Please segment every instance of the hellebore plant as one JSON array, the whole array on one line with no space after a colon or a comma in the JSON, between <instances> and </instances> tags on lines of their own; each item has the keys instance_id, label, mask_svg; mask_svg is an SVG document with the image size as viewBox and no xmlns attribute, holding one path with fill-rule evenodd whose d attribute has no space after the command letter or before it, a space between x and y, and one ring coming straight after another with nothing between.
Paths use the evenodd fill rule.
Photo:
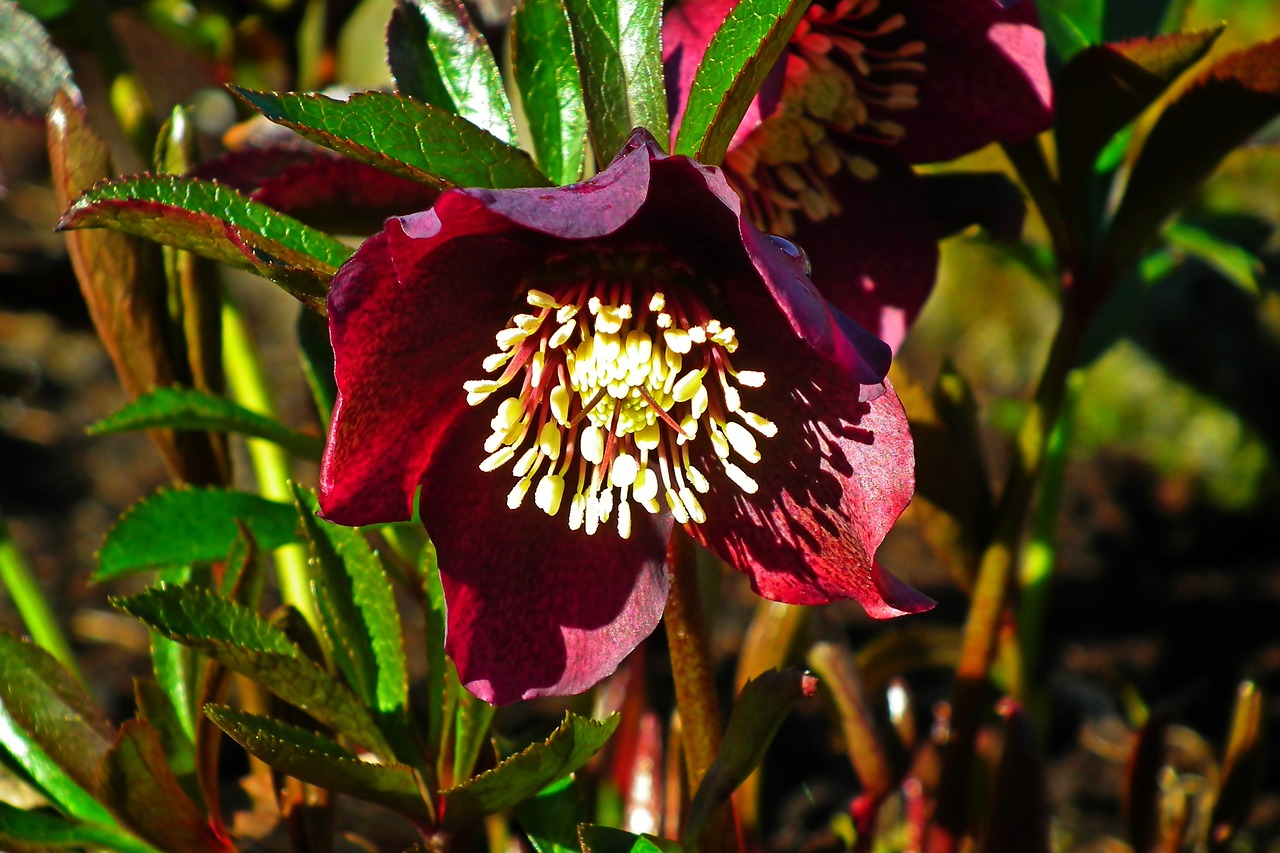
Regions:
<instances>
[{"instance_id":1,"label":"hellebore plant","mask_svg":"<svg viewBox=\"0 0 1280 853\"><path fill-rule=\"evenodd\" d=\"M954 159L994 141L1020 144L1047 128L1052 118L1050 85L1035 7L1029 0L960 0L943 4L904 0L817 0L806 10L785 51L734 134L724 166L729 182L743 199L746 215L761 229L793 240L811 255L817 288L841 309L896 349L933 286L937 255L932 199L909 165ZM677 125L704 52L736 0L686 0L668 11L663 26L665 64Z\"/></svg>"},{"instance_id":2,"label":"hellebore plant","mask_svg":"<svg viewBox=\"0 0 1280 853\"><path fill-rule=\"evenodd\" d=\"M659 623L668 589L665 549L674 522L749 578L763 597L798 605L852 598L879 619L927 608L929 601L874 564L875 549L912 496L912 446L902 406L885 380L889 349L816 294L796 247L763 234L746 219L722 171L664 153L649 134L638 130L611 166L586 183L551 189L449 190L426 212L392 219L339 270L328 299L339 396L321 476L320 503L327 520L354 525L406 520L421 484L420 514L436 546L448 610L447 648L467 689L492 702L584 691L607 674Z\"/></svg>"}]
</instances>

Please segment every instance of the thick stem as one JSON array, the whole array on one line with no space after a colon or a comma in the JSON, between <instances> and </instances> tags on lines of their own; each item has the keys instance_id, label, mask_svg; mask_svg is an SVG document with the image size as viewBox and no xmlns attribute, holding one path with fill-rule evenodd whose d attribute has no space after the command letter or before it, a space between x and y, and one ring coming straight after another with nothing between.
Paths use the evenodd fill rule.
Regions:
<instances>
[{"instance_id":1,"label":"thick stem","mask_svg":"<svg viewBox=\"0 0 1280 853\"><path fill-rule=\"evenodd\" d=\"M1016 558L1048 447L1050 434L1061 410L1068 374L1073 364L1085 321L1068 289L1060 325L1032 405L1019 433L1014 461L1000 499L993 537L982 557L963 634L961 654L951 700L949 737L944 751L937 806L927 848L930 853L951 853L957 849L965 831L964 821L973 766L975 738L982 719L990 666L998 641L1002 618L1015 575Z\"/></svg>"},{"instance_id":2,"label":"thick stem","mask_svg":"<svg viewBox=\"0 0 1280 853\"><path fill-rule=\"evenodd\" d=\"M234 399L246 407L269 417L275 417L274 406L261 363L241 313L228 294L224 295L222 315L224 362L228 387ZM278 574L278 579L283 601L297 609L314 629L319 625L310 593L306 550L300 545L288 545L274 551ZM264 497L289 503L294 500L289 484L291 474L288 453L275 444L259 439L249 439L246 444L259 490Z\"/></svg>"},{"instance_id":3,"label":"thick stem","mask_svg":"<svg viewBox=\"0 0 1280 853\"><path fill-rule=\"evenodd\" d=\"M724 731L713 677L698 576L694 543L681 527L676 527L668 544L668 562L670 574L670 589L663 620L667 637L677 705L680 717L687 783L690 794L696 791L716 755ZM701 832L698 844L699 851L733 851L737 849L736 834L731 806L726 805L718 811Z\"/></svg>"}]
</instances>

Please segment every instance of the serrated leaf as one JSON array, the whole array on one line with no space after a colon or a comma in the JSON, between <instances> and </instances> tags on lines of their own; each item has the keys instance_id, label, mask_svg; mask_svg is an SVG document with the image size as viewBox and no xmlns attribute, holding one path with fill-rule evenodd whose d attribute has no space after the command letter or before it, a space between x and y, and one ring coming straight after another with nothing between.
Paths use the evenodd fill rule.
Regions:
<instances>
[{"instance_id":1,"label":"serrated leaf","mask_svg":"<svg viewBox=\"0 0 1280 853\"><path fill-rule=\"evenodd\" d=\"M489 188L547 186L547 181L526 153L509 145L451 112L401 96L378 92L356 93L344 102L316 94L258 92L233 86L231 90L273 122L289 127L308 139L348 156L402 176L438 187L454 185Z\"/></svg>"},{"instance_id":2,"label":"serrated leaf","mask_svg":"<svg viewBox=\"0 0 1280 853\"><path fill-rule=\"evenodd\" d=\"M732 139L750 104L779 58L809 6L808 0L740 0L732 9L711 40L693 79L675 145L675 153L687 155L704 163L715 165L722 161Z\"/></svg>"},{"instance_id":3,"label":"serrated leaf","mask_svg":"<svg viewBox=\"0 0 1280 853\"><path fill-rule=\"evenodd\" d=\"M422 550L420 570L423 581L423 595L424 635L427 668L425 684L428 725L426 741L428 749L437 757L444 757L445 751L444 737L446 733L446 707L450 704L446 698L449 667L444 648L446 631L446 605L434 546L429 540Z\"/></svg>"},{"instance_id":4,"label":"serrated leaf","mask_svg":"<svg viewBox=\"0 0 1280 853\"><path fill-rule=\"evenodd\" d=\"M299 457L318 460L323 452L323 440L294 431L271 419L229 400L194 389L176 387L159 389L142 396L90 427L89 435L99 435L156 428L167 428L177 430L204 430L235 433L264 439L280 445Z\"/></svg>"},{"instance_id":5,"label":"serrated leaf","mask_svg":"<svg viewBox=\"0 0 1280 853\"><path fill-rule=\"evenodd\" d=\"M175 566L219 559L226 555L237 535L235 518L244 521L261 547L271 549L300 540L296 512L292 506L247 493L216 489L190 489L160 491L130 508L109 531L98 553L98 568L93 577L95 581L103 581L145 569Z\"/></svg>"},{"instance_id":6,"label":"serrated leaf","mask_svg":"<svg viewBox=\"0 0 1280 853\"><path fill-rule=\"evenodd\" d=\"M779 671L773 670L747 682L735 703L717 754L700 783L691 803L682 831L682 843L691 846L703 826L763 759L764 754L782 722L798 702L816 691L817 679L807 673L797 670Z\"/></svg>"},{"instance_id":7,"label":"serrated leaf","mask_svg":"<svg viewBox=\"0 0 1280 853\"><path fill-rule=\"evenodd\" d=\"M454 112L506 144L516 141L516 131L501 75L488 44L459 0L399 0L387 30L388 61L399 91L422 101Z\"/></svg>"},{"instance_id":8,"label":"serrated leaf","mask_svg":"<svg viewBox=\"0 0 1280 853\"><path fill-rule=\"evenodd\" d=\"M328 281L353 250L331 237L220 184L182 177L144 175L102 182L88 190L69 207L59 223L58 229L103 227L126 234L147 238L267 277L314 310L323 311Z\"/></svg>"},{"instance_id":9,"label":"serrated leaf","mask_svg":"<svg viewBox=\"0 0 1280 853\"><path fill-rule=\"evenodd\" d=\"M618 725L619 716L615 714L600 722L567 713L564 721L543 743L536 743L462 785L442 792L446 825L454 825L513 806L534 795L548 785L571 774L585 764L606 742Z\"/></svg>"},{"instance_id":10,"label":"serrated leaf","mask_svg":"<svg viewBox=\"0 0 1280 853\"><path fill-rule=\"evenodd\" d=\"M526 0L515 8L511 26L511 63L514 78L521 97L537 162L541 169L555 184L564 185L582 179L585 162L587 125L581 79L574 51L568 16L563 0Z\"/></svg>"},{"instance_id":11,"label":"serrated leaf","mask_svg":"<svg viewBox=\"0 0 1280 853\"><path fill-rule=\"evenodd\" d=\"M0 702L16 726L38 744L69 777L82 787L92 789L97 763L111 743L113 732L104 714L71 675L49 654L33 644L0 630Z\"/></svg>"},{"instance_id":12,"label":"serrated leaf","mask_svg":"<svg viewBox=\"0 0 1280 853\"><path fill-rule=\"evenodd\" d=\"M71 71L65 56L53 44L44 28L36 18L24 11L13 0L0 0L0 49L0 114L31 121L43 121L58 92L65 91L79 104L82 99L71 78Z\"/></svg>"},{"instance_id":13,"label":"serrated leaf","mask_svg":"<svg viewBox=\"0 0 1280 853\"><path fill-rule=\"evenodd\" d=\"M1130 175L1123 199L1114 217L1102 249L1102 263L1114 276L1123 273L1146 249L1160 224L1182 205L1227 154L1280 114L1280 38L1231 54L1215 63L1164 110L1145 142Z\"/></svg>"},{"instance_id":14,"label":"serrated leaf","mask_svg":"<svg viewBox=\"0 0 1280 853\"><path fill-rule=\"evenodd\" d=\"M584 824L579 827L579 840L583 853L681 853L685 848L671 840L645 834L639 835L608 826Z\"/></svg>"},{"instance_id":15,"label":"serrated leaf","mask_svg":"<svg viewBox=\"0 0 1280 853\"><path fill-rule=\"evenodd\" d=\"M7 850L23 850L19 845L29 845L41 849L56 848L101 848L122 853L160 853L151 846L122 831L95 825L69 822L65 818L43 811L27 811L0 800L0 846Z\"/></svg>"},{"instance_id":16,"label":"serrated leaf","mask_svg":"<svg viewBox=\"0 0 1280 853\"><path fill-rule=\"evenodd\" d=\"M1076 54L1064 68L1055 87L1056 136L1059 165L1060 183L1068 193L1084 185L1093 169L1094 161L1110 139L1151 104L1187 69L1207 53L1222 30L1218 29L1089 47Z\"/></svg>"},{"instance_id":17,"label":"serrated leaf","mask_svg":"<svg viewBox=\"0 0 1280 853\"><path fill-rule=\"evenodd\" d=\"M582 789L570 779L561 784L555 785L516 806L515 814L536 853L577 853L580 849L577 828L588 819L587 801Z\"/></svg>"},{"instance_id":18,"label":"serrated leaf","mask_svg":"<svg viewBox=\"0 0 1280 853\"><path fill-rule=\"evenodd\" d=\"M448 671L450 678L446 689L453 691L452 697L447 695L445 712L450 714L453 735L452 752L453 761L451 775L448 777L455 786L470 778L481 751L486 743L495 711L493 706L457 685L456 669L450 665Z\"/></svg>"},{"instance_id":19,"label":"serrated leaf","mask_svg":"<svg viewBox=\"0 0 1280 853\"><path fill-rule=\"evenodd\" d=\"M314 494L303 490L295 484L293 488L296 504L318 573L316 577L317 597L329 601L336 618L332 627L343 641L343 650L335 649L335 654L346 652L356 675L355 686L367 705L385 714L405 714L408 706L408 674L400 621L393 588L378 557L362 534L352 528L331 524L316 517L319 508Z\"/></svg>"},{"instance_id":20,"label":"serrated leaf","mask_svg":"<svg viewBox=\"0 0 1280 853\"><path fill-rule=\"evenodd\" d=\"M379 804L420 820L430 820L432 816L429 806L423 799L412 769L402 764L374 764L363 761L327 738L271 718L251 714L224 706L207 706L205 712L223 731L253 755L279 771L314 785Z\"/></svg>"},{"instance_id":21,"label":"serrated leaf","mask_svg":"<svg viewBox=\"0 0 1280 853\"><path fill-rule=\"evenodd\" d=\"M565 0L584 95L589 135L599 163L607 163L619 152L634 128L645 127L665 149L669 135L660 42L662 0Z\"/></svg>"},{"instance_id":22,"label":"serrated leaf","mask_svg":"<svg viewBox=\"0 0 1280 853\"><path fill-rule=\"evenodd\" d=\"M98 776L98 791L101 798L134 829L147 840L172 853L205 853L209 851L229 851L234 849L229 840L215 831L184 792L169 767L158 734L145 721L133 720L123 724L114 743L102 759Z\"/></svg>"},{"instance_id":23,"label":"serrated leaf","mask_svg":"<svg viewBox=\"0 0 1280 853\"><path fill-rule=\"evenodd\" d=\"M258 681L270 691L348 737L383 756L392 752L374 721L359 699L309 658L285 634L252 611L203 589L160 585L133 597L113 600L113 604L172 639L209 656L227 668Z\"/></svg>"}]
</instances>

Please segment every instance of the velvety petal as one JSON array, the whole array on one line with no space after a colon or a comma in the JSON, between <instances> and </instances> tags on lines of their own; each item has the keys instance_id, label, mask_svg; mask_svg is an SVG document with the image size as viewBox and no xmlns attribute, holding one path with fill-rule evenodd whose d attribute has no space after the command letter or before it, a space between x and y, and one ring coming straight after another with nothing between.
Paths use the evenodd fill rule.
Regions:
<instances>
[{"instance_id":1,"label":"velvety petal","mask_svg":"<svg viewBox=\"0 0 1280 853\"><path fill-rule=\"evenodd\" d=\"M362 245L335 277L328 299L338 396L320 478L320 502L324 517L335 522L354 525L409 519L417 484L450 422L466 408L463 381L484 377L481 362L494 348L494 332L502 328L512 313L512 294L522 273L540 261L527 245L509 234L505 222L490 215L462 194L449 192L436 207L449 215L443 227L433 211L388 222L385 230ZM434 229L434 237L412 238L406 232L426 233Z\"/></svg>"},{"instance_id":2,"label":"velvety petal","mask_svg":"<svg viewBox=\"0 0 1280 853\"><path fill-rule=\"evenodd\" d=\"M664 76L666 82L669 113L671 117L671 138L674 143L687 104L689 92L698 67L709 43L737 0L685 0L673 6L664 16L662 30ZM777 109L785 80L785 60L775 65L749 106L730 143L734 146Z\"/></svg>"},{"instance_id":3,"label":"velvety petal","mask_svg":"<svg viewBox=\"0 0 1280 853\"><path fill-rule=\"evenodd\" d=\"M842 206L841 214L816 223L797 216L797 232L791 239L807 252L812 266L811 279L822 296L897 352L907 331L932 290L938 265L937 228L932 211L933 199L911 168L899 161L880 158L878 177L868 181L845 174L832 179L831 188Z\"/></svg>"},{"instance_id":4,"label":"velvety petal","mask_svg":"<svg viewBox=\"0 0 1280 853\"><path fill-rule=\"evenodd\" d=\"M743 406L775 422L777 436L759 439L760 462L741 465L760 487L751 496L722 481L702 502L708 519L692 533L722 558L751 577L753 589L763 597L792 604L818 604L852 597L873 617L885 618L930 608L932 601L874 564L875 553L885 535L910 500L915 485L912 443L903 409L892 389L870 402L858 402L856 390L801 346L771 341L752 364L748 342L743 342L734 363L763 370L766 376L764 388L743 393ZM702 470L715 469L708 461Z\"/></svg>"},{"instance_id":5,"label":"velvety petal","mask_svg":"<svg viewBox=\"0 0 1280 853\"><path fill-rule=\"evenodd\" d=\"M664 548L671 529L670 516L636 511L631 538L620 539L610 524L591 536L568 529L563 512L553 519L534 506L531 494L517 511L507 507L507 494L516 481L507 467L488 473L478 471L493 406L482 406L459 420L424 474L420 512L437 551L448 612L446 650L457 666L462 683L475 695L497 704L536 697L580 693L605 677L659 624L668 591Z\"/></svg>"},{"instance_id":6,"label":"velvety petal","mask_svg":"<svg viewBox=\"0 0 1280 853\"><path fill-rule=\"evenodd\" d=\"M911 38L927 44L921 59L927 68L920 82L919 105L914 109L893 113L892 118L905 126L906 134L896 147L898 154L911 162L930 162L951 159L995 141L1015 143L1027 140L1048 127L1052 119L1052 89L1045 61L1045 41L1032 0L951 0L943 6L933 0L893 0L893 9L905 15Z\"/></svg>"}]
</instances>

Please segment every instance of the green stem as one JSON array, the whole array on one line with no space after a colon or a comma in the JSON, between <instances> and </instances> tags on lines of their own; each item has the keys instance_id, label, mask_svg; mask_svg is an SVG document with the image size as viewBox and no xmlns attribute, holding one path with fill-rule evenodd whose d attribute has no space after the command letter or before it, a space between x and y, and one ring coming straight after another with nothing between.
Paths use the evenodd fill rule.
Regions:
<instances>
[{"instance_id":1,"label":"green stem","mask_svg":"<svg viewBox=\"0 0 1280 853\"><path fill-rule=\"evenodd\" d=\"M247 329L243 316L229 294L224 294L222 311L223 349L227 383L233 399L246 407L269 417L276 417L274 406L258 354ZM297 609L314 629L319 627L311 596L306 551L299 543L275 549L279 585L283 601ZM293 498L289 485L291 474L288 454L284 449L273 443L258 439L248 439L246 445L261 495L270 499L291 503Z\"/></svg>"},{"instance_id":2,"label":"green stem","mask_svg":"<svg viewBox=\"0 0 1280 853\"><path fill-rule=\"evenodd\" d=\"M60 663L83 685L85 681L72 650L31 570L11 537L6 519L0 514L0 584L8 593L34 642L50 654Z\"/></svg>"},{"instance_id":3,"label":"green stem","mask_svg":"<svg viewBox=\"0 0 1280 853\"><path fill-rule=\"evenodd\" d=\"M668 563L670 574L670 589L663 617L681 725L687 784L690 792L696 791L717 753L724 732L714 683L698 576L694 543L681 527L675 527L668 545ZM737 848L731 808L726 805L707 824L700 834L698 848L705 851L731 851Z\"/></svg>"},{"instance_id":4,"label":"green stem","mask_svg":"<svg viewBox=\"0 0 1280 853\"><path fill-rule=\"evenodd\" d=\"M963 838L973 765L975 740L982 718L989 671L999 637L1001 623L1014 578L1018 548L1045 459L1051 430L1061 411L1067 376L1073 364L1085 321L1068 289L1063 308L1063 319L1054 340L1036 395L1018 436L1013 464L1000 499L993 537L982 556L963 634L961 653L950 705L950 733L944 752L937 807L927 849L931 853L953 853Z\"/></svg>"}]
</instances>

